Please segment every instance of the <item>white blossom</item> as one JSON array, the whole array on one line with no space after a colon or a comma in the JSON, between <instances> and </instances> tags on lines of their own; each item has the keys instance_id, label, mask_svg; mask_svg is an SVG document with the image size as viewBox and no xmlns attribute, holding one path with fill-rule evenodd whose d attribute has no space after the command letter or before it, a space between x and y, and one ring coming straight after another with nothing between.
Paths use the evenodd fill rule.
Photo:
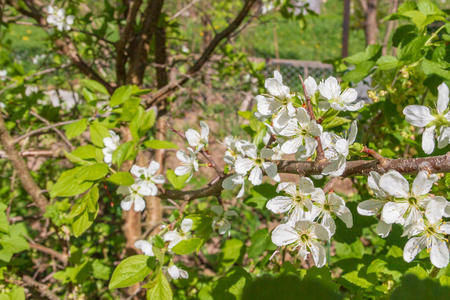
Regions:
<instances>
[{"instance_id":1,"label":"white blossom","mask_svg":"<svg viewBox=\"0 0 450 300\"><path fill-rule=\"evenodd\" d=\"M134 209L136 212L144 210L146 205L143 197L151 195L151 189L145 185L142 185L135 183L130 186L121 186L117 189L117 193L122 195L126 195L125 199L121 201L120 205L123 210L128 211L130 210L133 203L134 203Z\"/></svg>"},{"instance_id":2,"label":"white blossom","mask_svg":"<svg viewBox=\"0 0 450 300\"><path fill-rule=\"evenodd\" d=\"M148 167L140 167L136 165L133 165L130 172L132 174L137 178L136 183L142 185L146 185L151 191L151 196L155 196L158 191L156 184L164 184L165 180L164 176L156 174L160 167L159 162L151 161Z\"/></svg>"},{"instance_id":3,"label":"white blossom","mask_svg":"<svg viewBox=\"0 0 450 300\"><path fill-rule=\"evenodd\" d=\"M242 147L246 145L251 145L252 143L248 141L242 140L240 140L234 137L230 136L229 136L224 139L223 145L224 143L227 147L227 149L224 156L224 161L232 168L234 168L234 165L237 159L242 157L244 154Z\"/></svg>"},{"instance_id":4,"label":"white blossom","mask_svg":"<svg viewBox=\"0 0 450 300\"><path fill-rule=\"evenodd\" d=\"M293 245L293 250L298 249L299 254L302 259L307 259L307 256L310 252L318 269L326 264L326 251L322 244L322 241L330 241L330 232L323 226L308 220L299 220L294 224L288 223L277 226L272 233L272 241L275 245L280 246Z\"/></svg>"},{"instance_id":5,"label":"white blossom","mask_svg":"<svg viewBox=\"0 0 450 300\"><path fill-rule=\"evenodd\" d=\"M213 218L213 221L212 226L214 230L217 227L219 235L225 235L228 231L228 237L230 234L231 224L228 220L228 218L234 216L238 216L238 214L234 211L230 210L225 212L224 211L223 207L219 205L214 205L211 207L211 211L213 211L215 215Z\"/></svg>"},{"instance_id":6,"label":"white blossom","mask_svg":"<svg viewBox=\"0 0 450 300\"><path fill-rule=\"evenodd\" d=\"M61 8L61 9L52 6L48 6L47 9L48 14L47 19L47 24L56 26L59 31L66 31L70 30L75 18L73 15L65 16L65 9Z\"/></svg>"},{"instance_id":7,"label":"white blossom","mask_svg":"<svg viewBox=\"0 0 450 300\"><path fill-rule=\"evenodd\" d=\"M190 176L187 180L186 182L190 181L192 177L194 172L199 170L199 165L197 159L196 154L191 148L187 148L187 154L186 152L181 150L176 153L177 158L181 161L181 166L177 167L174 172L177 176L181 176L186 174L190 174Z\"/></svg>"},{"instance_id":8,"label":"white blossom","mask_svg":"<svg viewBox=\"0 0 450 300\"><path fill-rule=\"evenodd\" d=\"M376 172L371 171L368 179L368 184L370 188L375 194L376 198L363 201L358 205L357 210L359 214L366 216L373 216L377 214L382 212L384 206L387 202L391 201L391 197L379 186L381 175ZM387 237L392 228L392 224L388 224L383 221L382 217L379 223L376 228L377 233L382 237Z\"/></svg>"},{"instance_id":9,"label":"white blossom","mask_svg":"<svg viewBox=\"0 0 450 300\"><path fill-rule=\"evenodd\" d=\"M188 272L174 265L173 265L167 269L168 272L170 276L174 279L178 279L181 278L186 279L189 277Z\"/></svg>"},{"instance_id":10,"label":"white blossom","mask_svg":"<svg viewBox=\"0 0 450 300\"><path fill-rule=\"evenodd\" d=\"M298 186L292 182L283 182L279 184L276 191L279 193L283 190L287 196L278 196L268 201L266 205L266 208L275 213L288 213L288 222L294 223L302 219L310 219L313 206L311 199L311 196L315 191L314 185L310 178L302 177Z\"/></svg>"},{"instance_id":11,"label":"white blossom","mask_svg":"<svg viewBox=\"0 0 450 300\"><path fill-rule=\"evenodd\" d=\"M111 164L112 160L112 156L114 152L120 144L120 136L117 135L114 131L110 130L109 129L110 137L104 138L103 141L105 148L101 149L104 155L104 162L108 164Z\"/></svg>"},{"instance_id":12,"label":"white blossom","mask_svg":"<svg viewBox=\"0 0 450 300\"><path fill-rule=\"evenodd\" d=\"M291 101L291 95L289 87L283 85L281 75L278 71L274 71L274 78L268 78L265 83L265 87L270 95L260 95L256 97L258 113L254 114L260 118L267 118L273 116L273 126L277 129L282 129L295 114L295 109Z\"/></svg>"},{"instance_id":13,"label":"white blossom","mask_svg":"<svg viewBox=\"0 0 450 300\"><path fill-rule=\"evenodd\" d=\"M185 218L182 222L180 228L181 226L181 231L168 231L164 236L164 240L165 242L170 241L168 248L170 250L176 245L183 240L186 240L190 238L190 232L192 228L193 224L193 220L188 218Z\"/></svg>"},{"instance_id":14,"label":"white blossom","mask_svg":"<svg viewBox=\"0 0 450 300\"><path fill-rule=\"evenodd\" d=\"M411 238L405 245L403 256L406 262L411 262L422 249L427 248L427 252L429 252L432 264L438 268L443 268L447 266L449 262L449 250L447 245L448 239L444 237L450 233L450 224L447 224L440 219L431 218L433 219L424 222L420 222L412 224L405 231L416 237Z\"/></svg>"},{"instance_id":15,"label":"white blossom","mask_svg":"<svg viewBox=\"0 0 450 300\"><path fill-rule=\"evenodd\" d=\"M7 78L7 71L5 70L0 70L0 80L3 81Z\"/></svg>"},{"instance_id":16,"label":"white blossom","mask_svg":"<svg viewBox=\"0 0 450 300\"><path fill-rule=\"evenodd\" d=\"M276 181L281 180L277 172L277 165L271 162L266 162L265 160L273 155L275 151L265 148L264 148L259 151L254 144L247 146L243 146L243 150L247 158L240 158L236 160L235 167L236 172L244 175L250 171L249 178L253 185L258 185L262 183L263 174L262 169L267 173L267 175Z\"/></svg>"},{"instance_id":17,"label":"white blossom","mask_svg":"<svg viewBox=\"0 0 450 300\"><path fill-rule=\"evenodd\" d=\"M281 151L287 154L293 154L301 150L305 150L307 157L310 157L314 152L318 144L315 138L321 135L322 131L322 127L313 120L312 122L309 115L303 107L299 107L297 111L295 118L291 118L287 124L284 128L278 131L274 128L277 133L281 136L289 138L283 143L281 147Z\"/></svg>"},{"instance_id":18,"label":"white blossom","mask_svg":"<svg viewBox=\"0 0 450 300\"><path fill-rule=\"evenodd\" d=\"M313 77L309 76L304 82L305 87L307 95L312 98L312 97L316 97L315 96L316 91L317 93L318 87L317 83Z\"/></svg>"},{"instance_id":19,"label":"white blossom","mask_svg":"<svg viewBox=\"0 0 450 300\"><path fill-rule=\"evenodd\" d=\"M201 121L200 120L201 132L200 134L198 131L192 129L188 129L185 134L185 136L190 146L194 148L196 152L200 151L203 148L208 145L209 128L207 124L205 122Z\"/></svg>"},{"instance_id":20,"label":"white blossom","mask_svg":"<svg viewBox=\"0 0 450 300\"><path fill-rule=\"evenodd\" d=\"M337 216L346 224L347 228L351 228L353 225L353 220L352 215L350 211L345 205L345 201L339 196L334 193L325 194L322 189L316 189L312 197L314 201L312 210L313 220L321 220L321 224L329 230L331 235L335 235L336 227L334 219Z\"/></svg>"},{"instance_id":21,"label":"white blossom","mask_svg":"<svg viewBox=\"0 0 450 300\"><path fill-rule=\"evenodd\" d=\"M435 133L437 136L438 148L443 148L450 143L450 113L448 108L449 98L449 89L445 83L442 83L438 88L438 97L436 105L436 109L430 110L428 107L419 105L408 105L403 111L406 117L406 121L412 125L421 128L425 127L422 138L422 147L425 153L430 154L434 151L435 145Z\"/></svg>"},{"instance_id":22,"label":"white blossom","mask_svg":"<svg viewBox=\"0 0 450 300\"><path fill-rule=\"evenodd\" d=\"M420 222L425 216L428 220L441 218L445 211L448 201L444 198L440 196L427 195L438 178L436 174L429 174L425 171L419 172L412 185L411 191L408 182L399 172L392 170L382 176L379 182L379 186L389 195L393 197L391 201L387 202L384 206L382 212L382 220L388 224L399 223L405 226Z\"/></svg>"},{"instance_id":23,"label":"white blossom","mask_svg":"<svg viewBox=\"0 0 450 300\"><path fill-rule=\"evenodd\" d=\"M237 173L231 175L226 177L221 186L225 189L233 189L238 186L240 185L241 187L236 198L240 198L244 195L245 189L245 175Z\"/></svg>"},{"instance_id":24,"label":"white blossom","mask_svg":"<svg viewBox=\"0 0 450 300\"><path fill-rule=\"evenodd\" d=\"M134 246L139 249L141 249L144 254L145 255L150 256L154 256L153 249L153 247L151 243L145 240L139 240L135 242Z\"/></svg>"},{"instance_id":25,"label":"white blossom","mask_svg":"<svg viewBox=\"0 0 450 300\"><path fill-rule=\"evenodd\" d=\"M325 80L326 81L322 80L319 85L319 91L322 97L328 101L321 103L321 107L326 108L330 105L334 110L341 111L356 111L360 109L364 106L364 102L360 101L356 102L357 96L357 91L352 88L348 88L341 93L341 87L335 77L330 77Z\"/></svg>"},{"instance_id":26,"label":"white blossom","mask_svg":"<svg viewBox=\"0 0 450 300\"><path fill-rule=\"evenodd\" d=\"M353 144L356 138L357 132L357 124L356 120L351 123L349 134L347 138L343 138L333 133L328 132L324 132L321 136L321 140L324 151L325 158L331 162L324 169L322 172L323 175L328 175L332 177L337 177L343 174L346 166L346 158L349 154L349 146Z\"/></svg>"}]
</instances>

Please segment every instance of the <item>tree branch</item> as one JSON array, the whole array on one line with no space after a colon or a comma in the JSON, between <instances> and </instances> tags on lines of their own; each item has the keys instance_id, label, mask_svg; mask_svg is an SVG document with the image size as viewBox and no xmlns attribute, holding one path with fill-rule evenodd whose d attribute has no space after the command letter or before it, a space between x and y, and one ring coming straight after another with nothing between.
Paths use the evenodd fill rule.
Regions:
<instances>
[{"instance_id":1,"label":"tree branch","mask_svg":"<svg viewBox=\"0 0 450 300\"><path fill-rule=\"evenodd\" d=\"M431 173L450 173L450 151L446 155L420 158L398 159L387 159L383 164L379 164L377 160L364 160L348 161L344 172L341 177L360 176L368 176L371 171L375 171L382 174L391 170L395 170L402 174L416 174L421 171L425 170ZM200 189L187 191L166 190L159 193L158 197L165 199L191 201L199 198L219 195L223 189L222 184L224 179L231 175L228 175L222 178L218 177L211 182L205 187ZM285 173L294 174L302 176L321 175L322 171L329 163L322 163L306 161L276 161L278 169L278 173ZM333 177L329 182L336 183ZM333 186L330 183L330 188Z\"/></svg>"},{"instance_id":2,"label":"tree branch","mask_svg":"<svg viewBox=\"0 0 450 300\"><path fill-rule=\"evenodd\" d=\"M246 0L243 7L237 16L230 24L227 28L215 36L211 43L207 46L205 50L201 56L188 71L184 77L174 82L170 83L164 87L160 89L153 94L151 98L145 100L145 104L147 108L165 99L169 96L181 86L186 83L189 79L191 77L198 72L209 59L214 52L216 48L221 42L223 40L228 38L241 24L245 18L248 14L251 8L258 0Z\"/></svg>"},{"instance_id":3,"label":"tree branch","mask_svg":"<svg viewBox=\"0 0 450 300\"><path fill-rule=\"evenodd\" d=\"M34 286L45 299L56 300L60 300L60 296L59 298L57 295L50 291L48 286L42 283L40 283L34 280L30 277L26 275L22 278L24 282L25 283L29 286Z\"/></svg>"},{"instance_id":4,"label":"tree branch","mask_svg":"<svg viewBox=\"0 0 450 300\"><path fill-rule=\"evenodd\" d=\"M34 249L39 251L50 255L58 260L65 265L67 265L68 261L68 256L64 254L58 252L52 249L46 247L42 245L37 244L33 242L30 242L29 244L30 248Z\"/></svg>"},{"instance_id":5,"label":"tree branch","mask_svg":"<svg viewBox=\"0 0 450 300\"><path fill-rule=\"evenodd\" d=\"M18 176L19 177L24 188L31 197L33 201L40 210L41 214L45 213L48 202L47 198L43 195L41 190L32 177L29 172L26 164L19 152L15 149L14 144L14 140L9 133L3 119L3 115L0 114L0 141L4 149L10 160L13 167L16 171Z\"/></svg>"},{"instance_id":6,"label":"tree branch","mask_svg":"<svg viewBox=\"0 0 450 300\"><path fill-rule=\"evenodd\" d=\"M36 134L47 131L47 130L52 129L54 130L57 127L73 123L79 121L77 120L72 120L68 121L65 121L49 125L32 131L26 134L20 136L14 139L13 144L18 143L19 141L24 139L30 136L36 135ZM71 146L70 142L69 141L69 146ZM32 111L31 113L33 115L34 115Z\"/></svg>"}]
</instances>

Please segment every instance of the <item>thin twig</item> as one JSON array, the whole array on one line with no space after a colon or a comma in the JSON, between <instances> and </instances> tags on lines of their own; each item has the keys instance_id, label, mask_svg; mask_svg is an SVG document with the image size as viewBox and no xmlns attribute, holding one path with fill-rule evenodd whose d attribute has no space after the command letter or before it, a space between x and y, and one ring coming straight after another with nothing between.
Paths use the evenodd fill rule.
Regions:
<instances>
[{"instance_id":1,"label":"thin twig","mask_svg":"<svg viewBox=\"0 0 450 300\"><path fill-rule=\"evenodd\" d=\"M22 140L26 138L48 130L57 127L73 123L78 121L80 120L72 120L68 121L65 121L57 123L40 128L23 135L18 137L14 139L13 144L15 144Z\"/></svg>"},{"instance_id":2,"label":"thin twig","mask_svg":"<svg viewBox=\"0 0 450 300\"><path fill-rule=\"evenodd\" d=\"M71 150L75 149L73 145L60 130L55 127L53 127L52 130L56 132L61 138L70 148ZM31 110L30 113L30 114L34 116L40 120L47 125L52 125L50 122L35 112Z\"/></svg>"}]
</instances>

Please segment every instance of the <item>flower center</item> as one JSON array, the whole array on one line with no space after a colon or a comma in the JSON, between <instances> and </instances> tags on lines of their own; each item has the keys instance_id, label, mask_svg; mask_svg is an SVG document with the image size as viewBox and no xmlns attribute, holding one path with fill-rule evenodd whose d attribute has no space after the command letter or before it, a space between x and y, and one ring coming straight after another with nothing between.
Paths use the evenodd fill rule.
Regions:
<instances>
[{"instance_id":1,"label":"flower center","mask_svg":"<svg viewBox=\"0 0 450 300\"><path fill-rule=\"evenodd\" d=\"M408 199L408 203L412 206L417 206L418 201L419 200L413 197L412 197Z\"/></svg>"},{"instance_id":2,"label":"flower center","mask_svg":"<svg viewBox=\"0 0 450 300\"><path fill-rule=\"evenodd\" d=\"M263 162L263 160L259 158L256 158L258 159L254 159L256 160L254 161L257 166L258 164L258 166L262 164Z\"/></svg>"},{"instance_id":3,"label":"flower center","mask_svg":"<svg viewBox=\"0 0 450 300\"><path fill-rule=\"evenodd\" d=\"M304 243L308 241L309 240L309 236L306 234L302 234L300 238L303 243L304 241Z\"/></svg>"}]
</instances>

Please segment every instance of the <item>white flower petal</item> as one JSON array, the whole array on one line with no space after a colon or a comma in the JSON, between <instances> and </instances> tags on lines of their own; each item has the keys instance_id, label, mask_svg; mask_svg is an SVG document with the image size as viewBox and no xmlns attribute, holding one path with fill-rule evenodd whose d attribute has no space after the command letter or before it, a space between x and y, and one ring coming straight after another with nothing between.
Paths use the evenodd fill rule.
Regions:
<instances>
[{"instance_id":1,"label":"white flower petal","mask_svg":"<svg viewBox=\"0 0 450 300\"><path fill-rule=\"evenodd\" d=\"M447 109L449 101L449 90L448 86L444 83L442 83L442 84L438 86L438 91L437 110L438 113L441 114Z\"/></svg>"},{"instance_id":2,"label":"white flower petal","mask_svg":"<svg viewBox=\"0 0 450 300\"><path fill-rule=\"evenodd\" d=\"M249 177L250 183L251 181L253 185L260 185L262 182L263 174L261 169L259 166L255 166L250 173Z\"/></svg>"},{"instance_id":3,"label":"white flower petal","mask_svg":"<svg viewBox=\"0 0 450 300\"><path fill-rule=\"evenodd\" d=\"M421 236L423 237L415 237L410 239L406 244L404 250L403 256L405 261L407 262L411 262L416 256L420 251L426 247L426 236Z\"/></svg>"},{"instance_id":4,"label":"white flower petal","mask_svg":"<svg viewBox=\"0 0 450 300\"><path fill-rule=\"evenodd\" d=\"M449 250L447 245L446 242L439 240L432 236L431 239L432 247L431 245L430 258L432 264L438 268L443 268L447 266L449 262Z\"/></svg>"},{"instance_id":5,"label":"white flower petal","mask_svg":"<svg viewBox=\"0 0 450 300\"><path fill-rule=\"evenodd\" d=\"M307 95L310 97L314 97L315 94L318 89L318 86L315 80L315 79L310 76L304 81L304 82Z\"/></svg>"},{"instance_id":6,"label":"white flower petal","mask_svg":"<svg viewBox=\"0 0 450 300\"><path fill-rule=\"evenodd\" d=\"M279 225L273 230L272 235L272 241L275 245L279 246L283 246L291 244L298 240L299 236L289 224L283 224Z\"/></svg>"},{"instance_id":7,"label":"white flower petal","mask_svg":"<svg viewBox=\"0 0 450 300\"><path fill-rule=\"evenodd\" d=\"M424 127L435 119L436 118L432 116L429 108L424 106L416 105L408 105L403 111L406 117L406 121L412 125L418 127Z\"/></svg>"},{"instance_id":8,"label":"white flower petal","mask_svg":"<svg viewBox=\"0 0 450 300\"><path fill-rule=\"evenodd\" d=\"M435 174L430 174L426 171L423 171L419 172L414 181L412 185L411 192L412 190L413 195L418 196L424 195L429 193L434 183L439 179L437 175Z\"/></svg>"},{"instance_id":9,"label":"white flower petal","mask_svg":"<svg viewBox=\"0 0 450 300\"><path fill-rule=\"evenodd\" d=\"M399 172L395 171L391 171L383 175L382 175L379 183L380 187L390 195L392 196L404 198L408 198L409 186L408 182Z\"/></svg>"},{"instance_id":10,"label":"white flower petal","mask_svg":"<svg viewBox=\"0 0 450 300\"><path fill-rule=\"evenodd\" d=\"M137 195L136 195L134 199L134 210L137 212L143 211L145 209L146 205L145 200L141 197Z\"/></svg>"},{"instance_id":11,"label":"white flower petal","mask_svg":"<svg viewBox=\"0 0 450 300\"><path fill-rule=\"evenodd\" d=\"M193 225L193 220L188 218L186 218L182 221L181 226L181 230L186 233L190 231Z\"/></svg>"},{"instance_id":12,"label":"white flower petal","mask_svg":"<svg viewBox=\"0 0 450 300\"><path fill-rule=\"evenodd\" d=\"M266 205L266 208L275 213L284 213L289 211L293 203L292 198L283 196L278 196L268 201Z\"/></svg>"},{"instance_id":13,"label":"white flower petal","mask_svg":"<svg viewBox=\"0 0 450 300\"><path fill-rule=\"evenodd\" d=\"M313 259L317 268L319 268L323 267L326 263L326 253L325 249L322 244L317 243L313 243L310 248Z\"/></svg>"},{"instance_id":14,"label":"white flower petal","mask_svg":"<svg viewBox=\"0 0 450 300\"><path fill-rule=\"evenodd\" d=\"M381 218L385 223L390 224L396 223L399 222L403 215L405 209L405 205L407 208L408 204L406 203L387 202L384 207L382 211L382 215Z\"/></svg>"},{"instance_id":15,"label":"white flower petal","mask_svg":"<svg viewBox=\"0 0 450 300\"><path fill-rule=\"evenodd\" d=\"M392 224L388 224L380 220L380 221L377 226L376 229L377 234L381 236L383 238L387 237L392 228Z\"/></svg>"},{"instance_id":16,"label":"white flower petal","mask_svg":"<svg viewBox=\"0 0 450 300\"><path fill-rule=\"evenodd\" d=\"M435 140L434 135L436 126L432 126L430 127L425 129L422 136L422 147L423 151L427 154L431 154L434 150L435 146Z\"/></svg>"},{"instance_id":17,"label":"white flower petal","mask_svg":"<svg viewBox=\"0 0 450 300\"><path fill-rule=\"evenodd\" d=\"M372 200L373 199L369 200L366 200L362 202L357 206L357 210L359 214L366 216L371 216L375 215L379 212L380 212L384 205L385 205L386 201Z\"/></svg>"},{"instance_id":18,"label":"white flower petal","mask_svg":"<svg viewBox=\"0 0 450 300\"><path fill-rule=\"evenodd\" d=\"M254 167L255 167L255 165L254 161L248 158L238 158L235 164L235 168L236 172L241 174L245 174Z\"/></svg>"},{"instance_id":19,"label":"white flower petal","mask_svg":"<svg viewBox=\"0 0 450 300\"><path fill-rule=\"evenodd\" d=\"M120 204L122 209L122 210L127 211L129 211L130 210L133 203L133 201L131 201L131 199L128 201L122 200Z\"/></svg>"}]
</instances>

